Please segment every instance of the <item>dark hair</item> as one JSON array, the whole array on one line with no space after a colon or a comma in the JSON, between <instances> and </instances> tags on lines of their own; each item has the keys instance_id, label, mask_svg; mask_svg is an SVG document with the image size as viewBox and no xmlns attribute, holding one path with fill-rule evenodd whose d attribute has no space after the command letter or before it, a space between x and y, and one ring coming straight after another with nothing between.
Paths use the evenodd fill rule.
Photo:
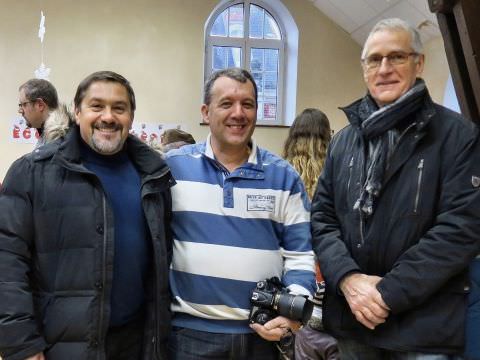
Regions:
<instances>
[{"instance_id":1,"label":"dark hair","mask_svg":"<svg viewBox=\"0 0 480 360\"><path fill-rule=\"evenodd\" d=\"M300 175L305 185L309 197L312 198L326 157L327 147L331 139L331 132L329 120L323 112L314 108L307 108L300 114L296 118L290 128L288 137L285 142L283 153L283 157L290 162Z\"/></svg>"},{"instance_id":2,"label":"dark hair","mask_svg":"<svg viewBox=\"0 0 480 360\"><path fill-rule=\"evenodd\" d=\"M180 129L166 129L162 135L162 144L165 145L176 142L184 142L188 144L195 144L195 141L192 135Z\"/></svg>"},{"instance_id":3,"label":"dark hair","mask_svg":"<svg viewBox=\"0 0 480 360\"><path fill-rule=\"evenodd\" d=\"M251 74L247 70L239 68L228 68L226 69L218 70L210 75L205 84L204 89L204 104L209 105L211 101L211 94L212 88L216 80L221 77L227 77L242 83L246 83L247 81L251 82L254 88L255 102L256 108L258 105L258 100L257 87L254 79Z\"/></svg>"},{"instance_id":4,"label":"dark hair","mask_svg":"<svg viewBox=\"0 0 480 360\"><path fill-rule=\"evenodd\" d=\"M74 105L76 109L79 109L82 102L88 89L92 83L101 81L118 83L124 86L127 90L131 107L132 113L135 111L136 107L135 95L129 81L121 75L117 73L110 71L98 71L88 76L78 85L76 93L74 99Z\"/></svg>"},{"instance_id":5,"label":"dark hair","mask_svg":"<svg viewBox=\"0 0 480 360\"><path fill-rule=\"evenodd\" d=\"M49 81L42 79L30 79L19 87L19 91L23 90L26 98L30 101L34 101L37 99L42 99L47 105L51 109L58 109L58 97L57 92L55 88Z\"/></svg>"}]
</instances>

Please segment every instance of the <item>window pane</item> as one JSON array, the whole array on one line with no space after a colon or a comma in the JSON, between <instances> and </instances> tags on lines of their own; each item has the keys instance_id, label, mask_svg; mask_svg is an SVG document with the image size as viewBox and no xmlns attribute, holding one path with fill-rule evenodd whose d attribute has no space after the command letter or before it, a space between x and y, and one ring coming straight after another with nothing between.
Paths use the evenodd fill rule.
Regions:
<instances>
[{"instance_id":1,"label":"window pane","mask_svg":"<svg viewBox=\"0 0 480 360\"><path fill-rule=\"evenodd\" d=\"M221 13L216 19L212 27L210 35L215 36L221 36L226 37L227 35L227 25L228 27L227 19L228 9L227 9Z\"/></svg>"},{"instance_id":2,"label":"window pane","mask_svg":"<svg viewBox=\"0 0 480 360\"><path fill-rule=\"evenodd\" d=\"M241 67L241 48L232 48L234 47L230 48L229 49L227 57L227 63L228 67Z\"/></svg>"},{"instance_id":3,"label":"window pane","mask_svg":"<svg viewBox=\"0 0 480 360\"><path fill-rule=\"evenodd\" d=\"M263 98L263 87L264 89L263 82L263 74L259 72L253 72L252 75L254 79L257 86L258 98L258 99L260 102Z\"/></svg>"},{"instance_id":4,"label":"window pane","mask_svg":"<svg viewBox=\"0 0 480 360\"><path fill-rule=\"evenodd\" d=\"M214 71L227 68L228 67L242 67L241 60L241 48L235 47L229 47L213 46L212 57L213 55L212 62L212 70Z\"/></svg>"},{"instance_id":5,"label":"window pane","mask_svg":"<svg viewBox=\"0 0 480 360\"><path fill-rule=\"evenodd\" d=\"M252 38L262 39L263 38L264 18L264 12L263 8L260 7L252 4L250 7L249 31L250 32L249 37Z\"/></svg>"},{"instance_id":6,"label":"window pane","mask_svg":"<svg viewBox=\"0 0 480 360\"><path fill-rule=\"evenodd\" d=\"M265 85L264 83L265 96L276 98L277 94L277 85L278 81L277 77L277 73L270 72L266 72L264 75L264 79Z\"/></svg>"},{"instance_id":7,"label":"window pane","mask_svg":"<svg viewBox=\"0 0 480 360\"><path fill-rule=\"evenodd\" d=\"M263 120L263 102L258 101L260 102L258 102L257 115L257 120Z\"/></svg>"},{"instance_id":8,"label":"window pane","mask_svg":"<svg viewBox=\"0 0 480 360\"><path fill-rule=\"evenodd\" d=\"M278 56L279 50L275 49L265 49L265 70L268 71L272 71L277 72L278 68Z\"/></svg>"},{"instance_id":9,"label":"window pane","mask_svg":"<svg viewBox=\"0 0 480 360\"><path fill-rule=\"evenodd\" d=\"M276 117L276 103L266 103L264 104L263 115L263 119L266 120L274 120Z\"/></svg>"},{"instance_id":10,"label":"window pane","mask_svg":"<svg viewBox=\"0 0 480 360\"><path fill-rule=\"evenodd\" d=\"M234 6L229 7L229 37L235 37L240 38L244 36L244 21L243 4L239 4Z\"/></svg>"},{"instance_id":11,"label":"window pane","mask_svg":"<svg viewBox=\"0 0 480 360\"><path fill-rule=\"evenodd\" d=\"M269 120L274 121L277 117L278 89L279 49L257 48L251 48L250 63L251 71L258 88L258 96L259 108L257 112L257 118L260 120Z\"/></svg>"},{"instance_id":12,"label":"window pane","mask_svg":"<svg viewBox=\"0 0 480 360\"><path fill-rule=\"evenodd\" d=\"M264 67L263 52L265 51L262 49L258 49L252 48L251 51L251 56L250 63L251 71L263 71Z\"/></svg>"},{"instance_id":13,"label":"window pane","mask_svg":"<svg viewBox=\"0 0 480 360\"><path fill-rule=\"evenodd\" d=\"M223 47L214 46L213 49L212 69L215 70L222 69L226 67L225 58L225 48Z\"/></svg>"},{"instance_id":14,"label":"window pane","mask_svg":"<svg viewBox=\"0 0 480 360\"><path fill-rule=\"evenodd\" d=\"M281 34L278 26L276 22L268 12L265 12L265 23L264 38L267 39L275 39L280 40L281 38Z\"/></svg>"}]
</instances>

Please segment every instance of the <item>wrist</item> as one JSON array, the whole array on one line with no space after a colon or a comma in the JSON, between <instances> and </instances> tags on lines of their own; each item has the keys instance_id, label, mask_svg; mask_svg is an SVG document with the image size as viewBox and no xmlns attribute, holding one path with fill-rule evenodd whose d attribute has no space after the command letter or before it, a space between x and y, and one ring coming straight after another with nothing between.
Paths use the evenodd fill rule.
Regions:
<instances>
[{"instance_id":1,"label":"wrist","mask_svg":"<svg viewBox=\"0 0 480 360\"><path fill-rule=\"evenodd\" d=\"M357 279L363 275L363 274L356 272L350 272L352 273L348 273L340 280L338 288L339 288L340 294L344 295L347 293L350 286L351 281L353 281Z\"/></svg>"}]
</instances>

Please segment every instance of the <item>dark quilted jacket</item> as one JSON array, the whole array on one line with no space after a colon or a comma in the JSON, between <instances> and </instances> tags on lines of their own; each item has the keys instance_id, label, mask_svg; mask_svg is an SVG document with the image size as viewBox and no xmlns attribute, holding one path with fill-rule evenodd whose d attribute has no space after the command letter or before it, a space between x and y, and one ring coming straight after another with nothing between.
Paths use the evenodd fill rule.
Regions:
<instances>
[{"instance_id":1,"label":"dark quilted jacket","mask_svg":"<svg viewBox=\"0 0 480 360\"><path fill-rule=\"evenodd\" d=\"M4 360L18 360L44 350L47 360L104 360L103 342L108 325L112 276L114 236L113 215L98 178L84 167L80 160L78 127L74 126L63 141L58 140L43 146L17 160L8 171L0 196L0 353ZM171 255L171 236L168 224L171 214L170 188L174 183L168 168L159 155L131 135L127 140L127 151L141 177L141 189L142 203L152 243L154 266L148 286L144 348L144 360L165 359L165 345L170 325L168 271Z\"/></svg>"}]
</instances>

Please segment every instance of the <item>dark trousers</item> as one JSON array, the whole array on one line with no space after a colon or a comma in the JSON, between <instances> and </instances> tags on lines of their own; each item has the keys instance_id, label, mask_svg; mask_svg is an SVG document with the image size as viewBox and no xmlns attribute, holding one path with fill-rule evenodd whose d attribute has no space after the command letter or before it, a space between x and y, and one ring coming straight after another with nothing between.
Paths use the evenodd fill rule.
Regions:
<instances>
[{"instance_id":1,"label":"dark trousers","mask_svg":"<svg viewBox=\"0 0 480 360\"><path fill-rule=\"evenodd\" d=\"M106 337L106 360L141 360L142 356L142 349L143 337L144 323L143 318L131 322L125 325L116 327L110 327Z\"/></svg>"},{"instance_id":2,"label":"dark trousers","mask_svg":"<svg viewBox=\"0 0 480 360\"><path fill-rule=\"evenodd\" d=\"M338 346L340 353L340 359L345 360L420 360L462 360L462 357L453 355L420 353L416 352L403 352L386 350L372 347L361 343L354 340L338 339Z\"/></svg>"},{"instance_id":3,"label":"dark trousers","mask_svg":"<svg viewBox=\"0 0 480 360\"><path fill-rule=\"evenodd\" d=\"M263 339L255 333L239 334L211 333L185 328L173 327L168 343L170 360L199 360L203 359L232 360L277 360L279 355L274 343Z\"/></svg>"}]
</instances>

